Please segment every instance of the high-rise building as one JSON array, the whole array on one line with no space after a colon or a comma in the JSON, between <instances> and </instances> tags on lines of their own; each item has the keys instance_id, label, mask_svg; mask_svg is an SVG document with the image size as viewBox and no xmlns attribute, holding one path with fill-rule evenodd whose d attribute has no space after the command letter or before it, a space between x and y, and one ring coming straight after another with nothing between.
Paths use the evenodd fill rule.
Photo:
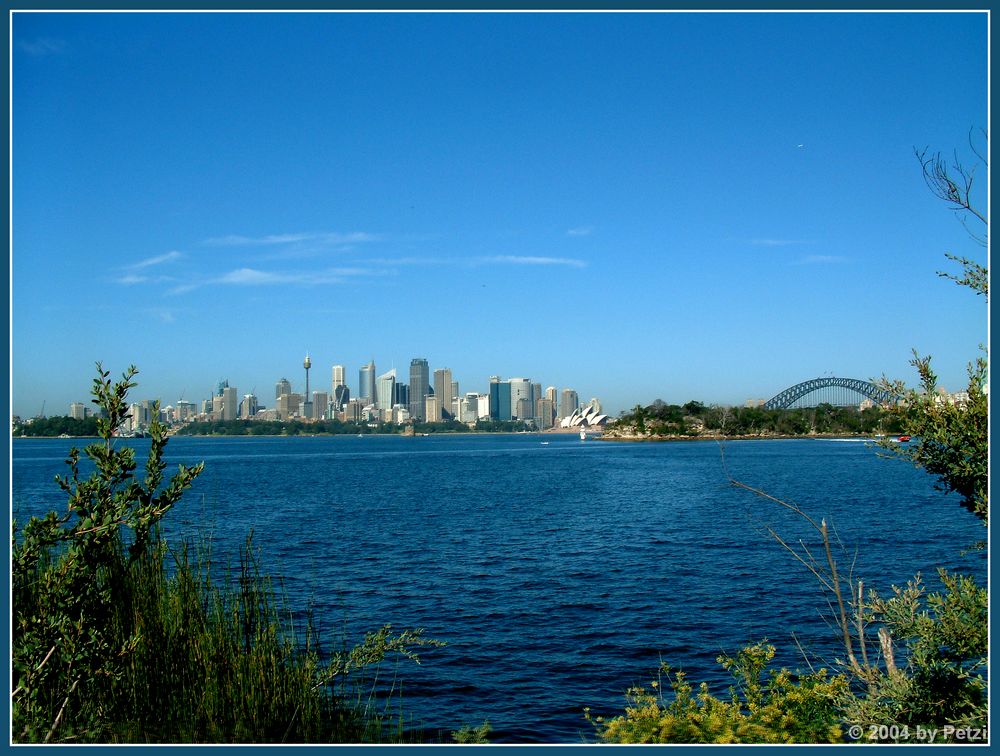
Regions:
<instances>
[{"instance_id":1,"label":"high-rise building","mask_svg":"<svg viewBox=\"0 0 1000 756\"><path fill-rule=\"evenodd\" d=\"M490 394L489 401L490 417L495 420L508 421L512 420L511 389L511 385L509 381L502 381L499 376L491 376L490 381Z\"/></svg>"},{"instance_id":2,"label":"high-rise building","mask_svg":"<svg viewBox=\"0 0 1000 756\"><path fill-rule=\"evenodd\" d=\"M333 402L336 411L342 411L344 407L350 400L350 393L349 388L345 383L336 387L334 391L334 397Z\"/></svg>"},{"instance_id":3,"label":"high-rise building","mask_svg":"<svg viewBox=\"0 0 1000 756\"><path fill-rule=\"evenodd\" d=\"M86 406L80 402L73 402L70 406L70 415L73 419L84 420L86 416Z\"/></svg>"},{"instance_id":4,"label":"high-rise building","mask_svg":"<svg viewBox=\"0 0 1000 756\"><path fill-rule=\"evenodd\" d=\"M532 389L530 380L523 378L509 378L510 390L510 404L512 412L512 416L517 419L524 420L530 419L533 415ZM523 400L527 404L522 404Z\"/></svg>"},{"instance_id":5,"label":"high-rise building","mask_svg":"<svg viewBox=\"0 0 1000 756\"><path fill-rule=\"evenodd\" d=\"M291 394L291 384L286 378L282 378L276 383L275 390L275 397L276 399L285 394Z\"/></svg>"},{"instance_id":6,"label":"high-rise building","mask_svg":"<svg viewBox=\"0 0 1000 756\"><path fill-rule=\"evenodd\" d=\"M278 398L276 407L279 420L288 420L294 416L299 416L301 408L301 395L296 393L284 394Z\"/></svg>"},{"instance_id":7,"label":"high-rise building","mask_svg":"<svg viewBox=\"0 0 1000 756\"><path fill-rule=\"evenodd\" d=\"M345 422L357 422L361 420L362 412L364 405L359 399L349 399L346 403L343 410L343 418Z\"/></svg>"},{"instance_id":8,"label":"high-rise building","mask_svg":"<svg viewBox=\"0 0 1000 756\"><path fill-rule=\"evenodd\" d=\"M187 421L195 416L197 407L194 402L182 400L178 400L176 407L176 416L178 421L183 422Z\"/></svg>"},{"instance_id":9,"label":"high-rise building","mask_svg":"<svg viewBox=\"0 0 1000 756\"><path fill-rule=\"evenodd\" d=\"M557 387L551 386L545 389L544 399L549 400L552 415L549 422L554 425L557 413L558 405Z\"/></svg>"},{"instance_id":10,"label":"high-rise building","mask_svg":"<svg viewBox=\"0 0 1000 756\"><path fill-rule=\"evenodd\" d=\"M312 412L311 419L316 420L321 420L325 419L328 409L328 393L325 391L315 391L312 395Z\"/></svg>"},{"instance_id":11,"label":"high-rise building","mask_svg":"<svg viewBox=\"0 0 1000 756\"><path fill-rule=\"evenodd\" d=\"M425 396L425 422L441 422L442 420L441 410L438 397L431 395Z\"/></svg>"},{"instance_id":12,"label":"high-rise building","mask_svg":"<svg viewBox=\"0 0 1000 756\"><path fill-rule=\"evenodd\" d=\"M345 375L345 369L343 365L333 365L331 373L331 395L336 395L337 388L340 386L346 386Z\"/></svg>"},{"instance_id":13,"label":"high-rise building","mask_svg":"<svg viewBox=\"0 0 1000 756\"><path fill-rule=\"evenodd\" d=\"M359 372L359 394L358 398L367 405L376 402L376 389L375 384L376 378L374 360L367 365L362 367Z\"/></svg>"},{"instance_id":14,"label":"high-rise building","mask_svg":"<svg viewBox=\"0 0 1000 756\"><path fill-rule=\"evenodd\" d=\"M409 407L411 418L417 421L422 421L426 419L426 412L425 399L429 392L429 368L428 361L424 358L412 358L410 366L409 393Z\"/></svg>"},{"instance_id":15,"label":"high-rise building","mask_svg":"<svg viewBox=\"0 0 1000 756\"><path fill-rule=\"evenodd\" d=\"M545 429L553 427L554 423L554 419L551 400L547 398L541 398L537 400L536 419L539 429Z\"/></svg>"},{"instance_id":16,"label":"high-rise building","mask_svg":"<svg viewBox=\"0 0 1000 756\"><path fill-rule=\"evenodd\" d=\"M478 404L479 394L475 393L467 393L462 399L459 414L457 418L464 423L474 423L478 418Z\"/></svg>"},{"instance_id":17,"label":"high-rise building","mask_svg":"<svg viewBox=\"0 0 1000 756\"><path fill-rule=\"evenodd\" d=\"M239 409L239 405L236 387L229 387L227 381L227 386L223 389L222 396L223 401L222 406L222 420L228 421L237 419Z\"/></svg>"},{"instance_id":18,"label":"high-rise building","mask_svg":"<svg viewBox=\"0 0 1000 756\"><path fill-rule=\"evenodd\" d=\"M477 395L477 419L490 419L490 393L481 393Z\"/></svg>"},{"instance_id":19,"label":"high-rise building","mask_svg":"<svg viewBox=\"0 0 1000 756\"><path fill-rule=\"evenodd\" d=\"M239 414L242 419L246 420L251 419L257 414L258 408L258 404L257 397L251 393L244 396L240 406L240 410ZM178 401L178 410L180 410L181 403Z\"/></svg>"},{"instance_id":20,"label":"high-rise building","mask_svg":"<svg viewBox=\"0 0 1000 756\"><path fill-rule=\"evenodd\" d=\"M394 391L393 406L400 405L407 409L407 417L409 417L409 387L407 383L396 382Z\"/></svg>"},{"instance_id":21,"label":"high-rise building","mask_svg":"<svg viewBox=\"0 0 1000 756\"><path fill-rule=\"evenodd\" d=\"M566 388L561 393L559 408L559 417L564 418L569 417L579 406L579 400L577 392L574 390Z\"/></svg>"},{"instance_id":22,"label":"high-rise building","mask_svg":"<svg viewBox=\"0 0 1000 756\"><path fill-rule=\"evenodd\" d=\"M376 387L376 398L375 405L381 409L391 409L393 404L395 390L396 372L394 368L377 378Z\"/></svg>"},{"instance_id":23,"label":"high-rise building","mask_svg":"<svg viewBox=\"0 0 1000 756\"><path fill-rule=\"evenodd\" d=\"M434 371L434 394L438 399L438 407L441 413L443 419L450 419L452 415L452 372L450 368L442 368Z\"/></svg>"}]
</instances>

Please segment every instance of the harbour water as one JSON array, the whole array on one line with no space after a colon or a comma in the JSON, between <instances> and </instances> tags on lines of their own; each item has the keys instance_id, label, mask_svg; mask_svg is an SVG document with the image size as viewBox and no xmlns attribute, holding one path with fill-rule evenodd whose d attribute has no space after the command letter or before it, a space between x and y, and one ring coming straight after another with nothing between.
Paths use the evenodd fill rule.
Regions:
<instances>
[{"instance_id":1,"label":"harbour water","mask_svg":"<svg viewBox=\"0 0 1000 756\"><path fill-rule=\"evenodd\" d=\"M216 563L232 560L252 527L265 571L281 579L290 606L300 614L310 606L323 634L355 641L386 622L395 628L418 627L448 646L423 652L421 665L399 664L405 714L411 726L441 733L490 720L493 742L575 743L594 739L582 708L606 715L621 712L626 688L653 680L661 659L724 695L729 681L715 657L766 637L778 648L777 663L805 669L800 644L819 666L836 657L836 635L825 621L826 601L816 581L765 532L768 524L790 541L813 538L804 522L779 506L729 484L727 475L795 503L816 519L827 518L843 543L839 564L882 593L921 572L933 588L938 565L986 578L986 552L960 553L985 535L985 529L925 474L903 462L884 459L864 442L817 439L670 443L581 442L577 436L518 434L413 437L172 438L167 447L168 464L206 462L205 472L165 522L168 539L188 535L210 540ZM65 497L52 480L75 440L14 439L11 504L17 519L65 507ZM150 442L134 439L140 458Z\"/></svg>"}]
</instances>

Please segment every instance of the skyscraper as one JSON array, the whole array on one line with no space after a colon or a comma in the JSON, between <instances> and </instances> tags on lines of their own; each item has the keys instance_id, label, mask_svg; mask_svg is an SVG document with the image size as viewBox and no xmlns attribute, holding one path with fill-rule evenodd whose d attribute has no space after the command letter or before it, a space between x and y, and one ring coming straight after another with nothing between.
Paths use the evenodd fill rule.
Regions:
<instances>
[{"instance_id":1,"label":"skyscraper","mask_svg":"<svg viewBox=\"0 0 1000 756\"><path fill-rule=\"evenodd\" d=\"M409 416L409 385L397 381L395 385L393 401L393 406L400 405L407 409L407 416Z\"/></svg>"},{"instance_id":2,"label":"skyscraper","mask_svg":"<svg viewBox=\"0 0 1000 756\"><path fill-rule=\"evenodd\" d=\"M434 371L434 394L438 399L438 406L443 419L450 419L452 415L452 372L450 368L443 368Z\"/></svg>"},{"instance_id":3,"label":"skyscraper","mask_svg":"<svg viewBox=\"0 0 1000 756\"><path fill-rule=\"evenodd\" d=\"M230 387L227 385L222 392L223 403L222 410L222 420L233 420L237 419L239 406L238 404L237 391L235 387Z\"/></svg>"},{"instance_id":4,"label":"skyscraper","mask_svg":"<svg viewBox=\"0 0 1000 756\"><path fill-rule=\"evenodd\" d=\"M328 411L328 394L324 391L314 391L312 394L312 412L311 419L316 420L321 420L325 419Z\"/></svg>"},{"instance_id":5,"label":"skyscraper","mask_svg":"<svg viewBox=\"0 0 1000 756\"><path fill-rule=\"evenodd\" d=\"M441 410L438 398L432 394L425 397L425 410L426 422L440 422L442 419Z\"/></svg>"},{"instance_id":6,"label":"skyscraper","mask_svg":"<svg viewBox=\"0 0 1000 756\"><path fill-rule=\"evenodd\" d=\"M350 400L350 395L349 388L346 384L338 385L334 392L334 400L333 400L336 411L341 411Z\"/></svg>"},{"instance_id":7,"label":"skyscraper","mask_svg":"<svg viewBox=\"0 0 1000 756\"><path fill-rule=\"evenodd\" d=\"M579 406L579 399L576 391L566 388L561 393L559 411L559 417L564 418L569 417Z\"/></svg>"},{"instance_id":8,"label":"skyscraper","mask_svg":"<svg viewBox=\"0 0 1000 756\"><path fill-rule=\"evenodd\" d=\"M509 378L510 392L510 405L512 412L512 416L521 420L526 420L533 416L533 404L531 400L532 389L530 380L523 378ZM527 404L521 404L522 400L526 400Z\"/></svg>"},{"instance_id":9,"label":"skyscraper","mask_svg":"<svg viewBox=\"0 0 1000 756\"><path fill-rule=\"evenodd\" d=\"M275 390L275 397L276 399L285 394L291 394L291 384L287 379L283 378L276 383Z\"/></svg>"},{"instance_id":10,"label":"skyscraper","mask_svg":"<svg viewBox=\"0 0 1000 756\"><path fill-rule=\"evenodd\" d=\"M502 381L499 376L491 376L490 381L490 390L489 405L490 417L495 420L508 421L512 420L511 385L510 381Z\"/></svg>"},{"instance_id":11,"label":"skyscraper","mask_svg":"<svg viewBox=\"0 0 1000 756\"><path fill-rule=\"evenodd\" d=\"M396 371L394 368L377 378L376 387L376 398L375 405L381 409L391 409L393 403L396 378Z\"/></svg>"},{"instance_id":12,"label":"skyscraper","mask_svg":"<svg viewBox=\"0 0 1000 756\"><path fill-rule=\"evenodd\" d=\"M376 381L374 360L367 365L362 367L359 372L359 398L365 405L374 403L376 398L375 381Z\"/></svg>"},{"instance_id":13,"label":"skyscraper","mask_svg":"<svg viewBox=\"0 0 1000 756\"><path fill-rule=\"evenodd\" d=\"M244 420L253 418L256 414L258 410L258 405L257 398L253 393L244 395L240 409L240 415ZM180 408L180 401L177 406Z\"/></svg>"},{"instance_id":14,"label":"skyscraper","mask_svg":"<svg viewBox=\"0 0 1000 756\"><path fill-rule=\"evenodd\" d=\"M345 376L345 370L343 365L333 365L331 373L331 395L336 395L337 387L346 385Z\"/></svg>"},{"instance_id":15,"label":"skyscraper","mask_svg":"<svg viewBox=\"0 0 1000 756\"><path fill-rule=\"evenodd\" d=\"M409 395L409 407L411 418L417 421L426 421L426 413L425 398L428 394L429 384L429 368L428 361L424 358L412 358L410 368Z\"/></svg>"}]
</instances>

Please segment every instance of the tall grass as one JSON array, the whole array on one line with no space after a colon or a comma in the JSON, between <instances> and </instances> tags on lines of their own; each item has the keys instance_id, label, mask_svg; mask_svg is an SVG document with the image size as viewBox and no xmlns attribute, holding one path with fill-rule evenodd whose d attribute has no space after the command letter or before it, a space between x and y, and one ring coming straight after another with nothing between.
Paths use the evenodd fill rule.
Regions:
<instances>
[{"instance_id":1,"label":"tall grass","mask_svg":"<svg viewBox=\"0 0 1000 756\"><path fill-rule=\"evenodd\" d=\"M15 742L195 743L249 743L366 742L402 739L402 723L391 718L384 688L365 677L391 654L418 661L415 649L440 643L423 638L420 630L393 631L389 624L367 635L360 644L323 654L311 623L298 629L259 565L250 534L239 556L239 569L231 579L217 581L206 553L184 542L172 550L161 536L159 521L182 496L203 466L182 467L165 483L162 452L167 440L165 429L154 421L145 479L135 477L134 450L114 447L113 435L127 413L126 395L135 371L133 367L114 386L99 365L93 394L107 416L98 421L102 441L83 450L96 466L90 478L80 476L80 453L73 448L67 461L71 474L56 481L68 495L67 512L29 520L21 531L14 525L12 540L12 737Z\"/></svg>"}]
</instances>

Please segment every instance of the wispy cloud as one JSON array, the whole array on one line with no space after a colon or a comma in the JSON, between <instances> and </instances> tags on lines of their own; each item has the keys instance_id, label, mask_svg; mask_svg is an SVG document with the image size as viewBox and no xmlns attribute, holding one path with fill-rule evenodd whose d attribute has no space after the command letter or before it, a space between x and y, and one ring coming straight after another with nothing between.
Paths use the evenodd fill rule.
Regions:
<instances>
[{"instance_id":1,"label":"wispy cloud","mask_svg":"<svg viewBox=\"0 0 1000 756\"><path fill-rule=\"evenodd\" d=\"M272 271L246 267L242 267L230 271L218 277L190 281L172 288L167 293L173 295L178 295L208 286L272 286L279 285L308 286L340 284L353 277L376 275L385 275L385 271L378 271L367 268L353 267L332 268L320 271Z\"/></svg>"},{"instance_id":2,"label":"wispy cloud","mask_svg":"<svg viewBox=\"0 0 1000 756\"><path fill-rule=\"evenodd\" d=\"M149 308L143 311L148 315L164 323L174 323L176 320L175 314L172 310L161 308Z\"/></svg>"},{"instance_id":3,"label":"wispy cloud","mask_svg":"<svg viewBox=\"0 0 1000 756\"><path fill-rule=\"evenodd\" d=\"M758 238L750 240L750 244L756 246L779 247L783 246L804 245L812 244L812 241L791 239L771 238Z\"/></svg>"},{"instance_id":4,"label":"wispy cloud","mask_svg":"<svg viewBox=\"0 0 1000 756\"><path fill-rule=\"evenodd\" d=\"M297 244L307 242L325 244L345 244L376 241L380 239L379 235L363 232L351 232L347 233L333 232L305 233L277 234L258 237L251 237L240 235L231 235L206 239L201 243L208 246L236 247L245 246L265 246Z\"/></svg>"},{"instance_id":5,"label":"wispy cloud","mask_svg":"<svg viewBox=\"0 0 1000 756\"><path fill-rule=\"evenodd\" d=\"M837 264L847 262L848 258L842 256L826 255L808 255L796 261L796 264L802 265L825 264Z\"/></svg>"},{"instance_id":6,"label":"wispy cloud","mask_svg":"<svg viewBox=\"0 0 1000 756\"><path fill-rule=\"evenodd\" d=\"M162 255L151 257L135 263L125 266L125 269L134 271L165 263L171 262L182 259L184 255L177 251L171 251Z\"/></svg>"},{"instance_id":7,"label":"wispy cloud","mask_svg":"<svg viewBox=\"0 0 1000 756\"><path fill-rule=\"evenodd\" d=\"M40 57L50 55L59 54L63 52L65 48L65 44L62 40L45 37L41 37L31 40L20 40L16 43L17 48L31 56Z\"/></svg>"},{"instance_id":8,"label":"wispy cloud","mask_svg":"<svg viewBox=\"0 0 1000 756\"><path fill-rule=\"evenodd\" d=\"M125 286L132 286L142 284L153 284L177 281L176 277L172 276L155 276L141 275L134 273L129 273L114 279L113 282Z\"/></svg>"},{"instance_id":9,"label":"wispy cloud","mask_svg":"<svg viewBox=\"0 0 1000 756\"><path fill-rule=\"evenodd\" d=\"M475 259L477 262L485 264L540 265L557 265L582 268L588 264L582 260L570 258L545 257L537 256L523 256L501 255L499 256L483 257Z\"/></svg>"},{"instance_id":10,"label":"wispy cloud","mask_svg":"<svg viewBox=\"0 0 1000 756\"><path fill-rule=\"evenodd\" d=\"M576 237L589 236L594 232L594 227L590 226L571 228L566 231L568 236Z\"/></svg>"}]
</instances>

